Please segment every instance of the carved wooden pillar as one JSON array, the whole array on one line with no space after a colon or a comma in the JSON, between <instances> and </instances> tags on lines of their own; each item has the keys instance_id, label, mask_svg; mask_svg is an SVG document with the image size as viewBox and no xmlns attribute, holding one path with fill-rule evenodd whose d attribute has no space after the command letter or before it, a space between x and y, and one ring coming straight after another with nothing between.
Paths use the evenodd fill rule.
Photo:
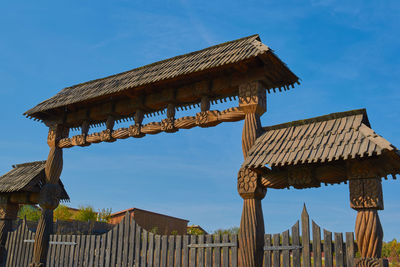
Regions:
<instances>
[{"instance_id":1,"label":"carved wooden pillar","mask_svg":"<svg viewBox=\"0 0 400 267\"><path fill-rule=\"evenodd\" d=\"M5 262L7 254L6 255L7 251L5 249L5 245L7 238L8 232L12 230L12 221L16 219L17 219L18 208L19 208L18 204L15 204L8 203L4 204L0 204L0 266L5 266Z\"/></svg>"},{"instance_id":2,"label":"carved wooden pillar","mask_svg":"<svg viewBox=\"0 0 400 267\"><path fill-rule=\"evenodd\" d=\"M265 197L266 189L261 183L261 178L256 172L250 169L240 169L238 176L238 191L240 195L244 200L239 233L239 266L254 267L262 266L264 238L264 224L261 200ZM245 119L242 137L242 143L243 155L246 158L248 152L254 143L256 139L262 132L260 117L266 110L266 94L264 89L260 83L256 81L247 83L239 86L239 106L245 113Z\"/></svg>"},{"instance_id":3,"label":"carved wooden pillar","mask_svg":"<svg viewBox=\"0 0 400 267\"><path fill-rule=\"evenodd\" d=\"M39 204L42 209L42 213L38 224L35 237L33 261L30 266L33 267L41 267L45 266L49 242L49 237L53 230L53 210L59 205L59 198L61 190L59 184L59 180L63 165L62 149L60 149L57 145L58 140L68 135L68 130L60 125L50 126L47 142L50 148L50 151L45 165L46 183L40 191Z\"/></svg>"},{"instance_id":4,"label":"carved wooden pillar","mask_svg":"<svg viewBox=\"0 0 400 267\"><path fill-rule=\"evenodd\" d=\"M355 227L355 233L358 246L361 255L361 259L356 261L356 266L382 266L381 255L383 235L383 231L378 214L378 210L384 210L381 180L378 178L372 178L370 179L358 179L349 181L350 199L351 208L357 210L357 215Z\"/></svg>"}]
</instances>

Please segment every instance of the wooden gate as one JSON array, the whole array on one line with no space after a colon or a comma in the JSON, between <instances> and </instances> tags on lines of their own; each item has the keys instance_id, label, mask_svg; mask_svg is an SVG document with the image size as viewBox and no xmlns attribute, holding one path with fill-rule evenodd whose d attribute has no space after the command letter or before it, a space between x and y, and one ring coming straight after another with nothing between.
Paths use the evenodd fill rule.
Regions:
<instances>
[{"instance_id":1,"label":"wooden gate","mask_svg":"<svg viewBox=\"0 0 400 267\"><path fill-rule=\"evenodd\" d=\"M334 233L334 241L332 238L332 232L323 229L323 241L321 238L321 228L312 220L312 241L310 238L310 231L309 216L305 204L301 216L301 234L299 221L296 222L291 229L277 234L265 234L264 257L264 267L294 267L298 266L311 267L309 266L320 267L324 266L327 267L354 267L354 257L356 249L353 232L346 232L346 242L344 242L342 233Z\"/></svg>"}]
</instances>

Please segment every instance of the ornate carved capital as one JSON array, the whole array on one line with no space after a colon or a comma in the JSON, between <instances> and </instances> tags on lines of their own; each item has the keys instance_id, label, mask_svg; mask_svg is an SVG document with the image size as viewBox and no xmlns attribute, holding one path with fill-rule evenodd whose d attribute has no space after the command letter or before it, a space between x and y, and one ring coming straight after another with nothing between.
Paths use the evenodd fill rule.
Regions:
<instances>
[{"instance_id":1,"label":"ornate carved capital","mask_svg":"<svg viewBox=\"0 0 400 267\"><path fill-rule=\"evenodd\" d=\"M13 220L17 219L17 216L19 208L18 204L14 204L8 203L6 204L0 204L0 220Z\"/></svg>"},{"instance_id":2,"label":"ornate carved capital","mask_svg":"<svg viewBox=\"0 0 400 267\"><path fill-rule=\"evenodd\" d=\"M260 115L266 112L266 92L261 83L257 81L252 81L239 86L239 107L246 113L256 113Z\"/></svg>"},{"instance_id":3,"label":"ornate carved capital","mask_svg":"<svg viewBox=\"0 0 400 267\"><path fill-rule=\"evenodd\" d=\"M58 205L61 192L61 187L57 184L45 184L42 188L40 192L39 201L39 205L44 209L50 210L54 210Z\"/></svg>"},{"instance_id":4,"label":"ornate carved capital","mask_svg":"<svg viewBox=\"0 0 400 267\"><path fill-rule=\"evenodd\" d=\"M261 178L259 174L254 171L250 169L245 168L241 168L243 169L240 169L238 175L237 188L240 195L243 199L262 199L265 197L266 193L266 189L261 183Z\"/></svg>"},{"instance_id":5,"label":"ornate carved capital","mask_svg":"<svg viewBox=\"0 0 400 267\"><path fill-rule=\"evenodd\" d=\"M357 179L349 181L350 201L350 207L356 210L367 209L373 209L382 210L384 209L382 187L380 178L371 178L369 179Z\"/></svg>"}]
</instances>

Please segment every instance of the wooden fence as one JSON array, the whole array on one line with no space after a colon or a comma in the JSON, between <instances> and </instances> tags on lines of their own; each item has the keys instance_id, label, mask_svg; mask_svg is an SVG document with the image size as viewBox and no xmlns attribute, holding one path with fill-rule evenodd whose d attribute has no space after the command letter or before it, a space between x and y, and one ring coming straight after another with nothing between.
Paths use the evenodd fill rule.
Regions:
<instances>
[{"instance_id":1,"label":"wooden fence","mask_svg":"<svg viewBox=\"0 0 400 267\"><path fill-rule=\"evenodd\" d=\"M152 266L156 267L163 266L185 266L189 267L202 266L232 266L237 267L237 235L199 235L186 235L182 236L176 235L156 235L144 230L126 215L124 220L107 233L100 235L51 235L47 261L47 266L125 266ZM9 233L6 244L7 256L6 267L28 266L33 254L34 233L29 230L24 221L17 230Z\"/></svg>"},{"instance_id":2,"label":"wooden fence","mask_svg":"<svg viewBox=\"0 0 400 267\"><path fill-rule=\"evenodd\" d=\"M157 235L144 230L126 215L124 220L107 233L99 235L51 235L46 266L99 266L103 267L116 266L138 266L171 267L175 266L194 267L230 266L234 267L238 266L238 244L237 235L201 235L197 236ZM298 221L291 229L279 234L265 234L265 242L263 267L290 267L288 266L323 267L353 267L355 248L353 233L346 233L346 243L344 243L342 233L334 233L333 238L331 232L323 229L323 241L321 237L321 229L314 221L310 232L309 216L305 207L304 207L301 217L301 227ZM32 258L35 233L28 229L25 221L14 232L9 232L6 244L7 256L5 267L27 267ZM310 238L312 232L312 241Z\"/></svg>"}]
</instances>

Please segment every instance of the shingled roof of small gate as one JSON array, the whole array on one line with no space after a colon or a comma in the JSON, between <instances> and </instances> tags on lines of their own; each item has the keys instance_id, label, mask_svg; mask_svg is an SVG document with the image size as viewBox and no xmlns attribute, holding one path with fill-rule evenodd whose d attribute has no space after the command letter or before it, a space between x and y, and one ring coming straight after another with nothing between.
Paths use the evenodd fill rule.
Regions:
<instances>
[{"instance_id":1,"label":"shingled roof of small gate","mask_svg":"<svg viewBox=\"0 0 400 267\"><path fill-rule=\"evenodd\" d=\"M114 94L129 89L179 77L194 73L240 62L268 53L273 54L277 61L274 63L282 74L286 79L281 86L285 86L292 85L298 81L298 77L289 70L283 62L281 62L271 49L262 43L258 34L209 47L201 50L178 56L157 62L107 77L90 81L65 88L54 96L42 102L33 108L23 114L34 117L34 114L52 109L93 99L99 97Z\"/></svg>"},{"instance_id":2,"label":"shingled roof of small gate","mask_svg":"<svg viewBox=\"0 0 400 267\"><path fill-rule=\"evenodd\" d=\"M38 192L44 183L45 175L45 165L46 161L37 161L13 165L13 169L8 172L0 177L0 193L25 192ZM69 197L65 189L63 184L60 179L59 183L62 189L61 196L61 200L68 201Z\"/></svg>"},{"instance_id":3,"label":"shingled roof of small gate","mask_svg":"<svg viewBox=\"0 0 400 267\"><path fill-rule=\"evenodd\" d=\"M260 136L250 150L248 156L243 164L244 167L256 168L266 166L270 167L320 162L327 162L335 160L353 158L358 157L363 158L381 154L384 150L399 152L396 147L372 130L365 109L359 109L345 112L335 113L323 116L266 127L264 128L265 133Z\"/></svg>"}]
</instances>

